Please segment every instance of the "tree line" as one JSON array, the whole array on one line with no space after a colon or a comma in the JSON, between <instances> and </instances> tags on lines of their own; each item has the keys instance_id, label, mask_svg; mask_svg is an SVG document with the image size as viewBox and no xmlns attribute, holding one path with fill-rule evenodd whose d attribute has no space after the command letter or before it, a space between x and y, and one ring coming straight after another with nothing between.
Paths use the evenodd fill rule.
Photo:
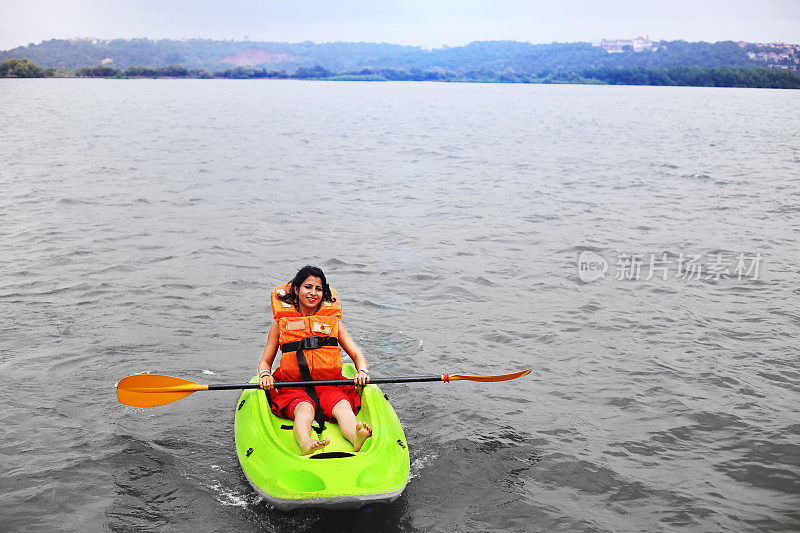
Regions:
<instances>
[{"instance_id":1,"label":"tree line","mask_svg":"<svg viewBox=\"0 0 800 533\"><path fill-rule=\"evenodd\" d=\"M602 81L608 84L629 85L682 86L717 87L768 88L793 89L800 89L800 77L788 71L762 68L733 68L729 67L711 68L685 67L670 67L649 69L641 68L632 68L618 69L604 67L593 69L586 69L581 72L581 76Z\"/></svg>"},{"instance_id":2,"label":"tree line","mask_svg":"<svg viewBox=\"0 0 800 533\"><path fill-rule=\"evenodd\" d=\"M671 86L735 87L800 89L800 78L788 71L771 69L722 67L712 68L688 67L666 67L654 68L632 67L601 67L569 72L548 69L535 73L519 73L510 68L497 72L487 69L473 70L417 69L363 68L354 70L334 71L319 65L297 68L294 72L238 67L212 73L206 69L190 69L178 63L164 67L156 68L141 66L131 66L124 70L102 65L77 69L69 76L99 78L159 78L294 79L340 81L429 81L452 82L531 83L556 84L560 83ZM28 59L10 59L0 65L0 77L45 77L55 75L54 69L41 69Z\"/></svg>"}]
</instances>

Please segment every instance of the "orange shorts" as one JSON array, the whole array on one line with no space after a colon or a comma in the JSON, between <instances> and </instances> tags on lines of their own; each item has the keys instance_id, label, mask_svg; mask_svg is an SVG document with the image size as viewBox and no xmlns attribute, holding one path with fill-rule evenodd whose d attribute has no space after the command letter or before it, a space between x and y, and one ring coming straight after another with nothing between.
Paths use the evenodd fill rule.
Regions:
<instances>
[{"instance_id":1,"label":"orange shorts","mask_svg":"<svg viewBox=\"0 0 800 533\"><path fill-rule=\"evenodd\" d=\"M304 387L288 387L284 388L277 388L267 392L271 409L276 416L289 419L294 419L294 411L299 403L309 402L313 407L314 403ZM361 406L360 396L359 396L354 385L337 385L333 386L320 386L315 388L324 416L329 420L333 422L332 409L340 400L346 400L350 403L353 413L357 414ZM274 374L275 380L280 381L280 369L277 369ZM347 379L342 375L339 379Z\"/></svg>"}]
</instances>

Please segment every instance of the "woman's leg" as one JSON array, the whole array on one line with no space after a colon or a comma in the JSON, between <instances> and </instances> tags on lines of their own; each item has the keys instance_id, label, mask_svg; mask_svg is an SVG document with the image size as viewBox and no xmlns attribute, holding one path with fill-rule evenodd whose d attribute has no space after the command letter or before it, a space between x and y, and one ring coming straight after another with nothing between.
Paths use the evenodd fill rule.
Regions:
<instances>
[{"instance_id":1,"label":"woman's leg","mask_svg":"<svg viewBox=\"0 0 800 533\"><path fill-rule=\"evenodd\" d=\"M341 432L344 437L354 445L354 451L358 452L361 448L363 444L372 434L372 428L366 423L357 420L350 403L346 400L340 400L333 408L332 412L333 416L337 421Z\"/></svg>"},{"instance_id":2,"label":"woman's leg","mask_svg":"<svg viewBox=\"0 0 800 533\"><path fill-rule=\"evenodd\" d=\"M302 401L295 406L294 413L294 426L293 430L294 436L301 450L301 455L307 455L322 448L331 441L328 439L320 440L312 438L310 434L311 430L311 423L314 418L314 405L308 402Z\"/></svg>"}]
</instances>

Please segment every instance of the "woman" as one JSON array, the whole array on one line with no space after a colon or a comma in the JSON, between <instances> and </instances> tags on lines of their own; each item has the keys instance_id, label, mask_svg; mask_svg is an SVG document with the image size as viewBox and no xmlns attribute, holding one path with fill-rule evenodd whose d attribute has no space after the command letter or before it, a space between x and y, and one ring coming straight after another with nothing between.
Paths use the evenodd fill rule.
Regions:
<instances>
[{"instance_id":1,"label":"woman","mask_svg":"<svg viewBox=\"0 0 800 533\"><path fill-rule=\"evenodd\" d=\"M337 421L342 435L352 444L357 453L373 432L369 425L355 419L361 402L354 386L294 387L274 388L275 381L291 381L333 379L343 379L339 345L352 358L357 370L353 385L362 387L369 382L366 360L341 322L341 305L335 293L329 286L321 269L311 266L301 268L290 283L273 289L271 299L274 320L270 329L266 345L259 366L259 384L269 394L273 411L277 415L294 420L294 436L303 455L318 451L330 442L328 438L321 440L311 437L311 424L314 419L324 428L324 418ZM280 367L273 376L271 369L279 345L282 353Z\"/></svg>"}]
</instances>

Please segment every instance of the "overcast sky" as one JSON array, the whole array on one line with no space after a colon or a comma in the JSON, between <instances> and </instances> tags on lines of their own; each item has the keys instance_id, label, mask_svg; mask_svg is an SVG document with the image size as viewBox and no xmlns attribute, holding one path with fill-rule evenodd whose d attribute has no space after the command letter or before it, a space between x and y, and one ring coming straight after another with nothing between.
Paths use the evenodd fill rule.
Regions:
<instances>
[{"instance_id":1,"label":"overcast sky","mask_svg":"<svg viewBox=\"0 0 800 533\"><path fill-rule=\"evenodd\" d=\"M767 42L777 41L800 43L800 0L401 0L0 0L0 50L54 38L90 37L103 38L201 38L301 42L358 41L385 42L433 47L462 45L475 40L515 40L535 43L587 41L602 38L631 38L646 34L652 39L699 41L739 40Z\"/></svg>"}]
</instances>

